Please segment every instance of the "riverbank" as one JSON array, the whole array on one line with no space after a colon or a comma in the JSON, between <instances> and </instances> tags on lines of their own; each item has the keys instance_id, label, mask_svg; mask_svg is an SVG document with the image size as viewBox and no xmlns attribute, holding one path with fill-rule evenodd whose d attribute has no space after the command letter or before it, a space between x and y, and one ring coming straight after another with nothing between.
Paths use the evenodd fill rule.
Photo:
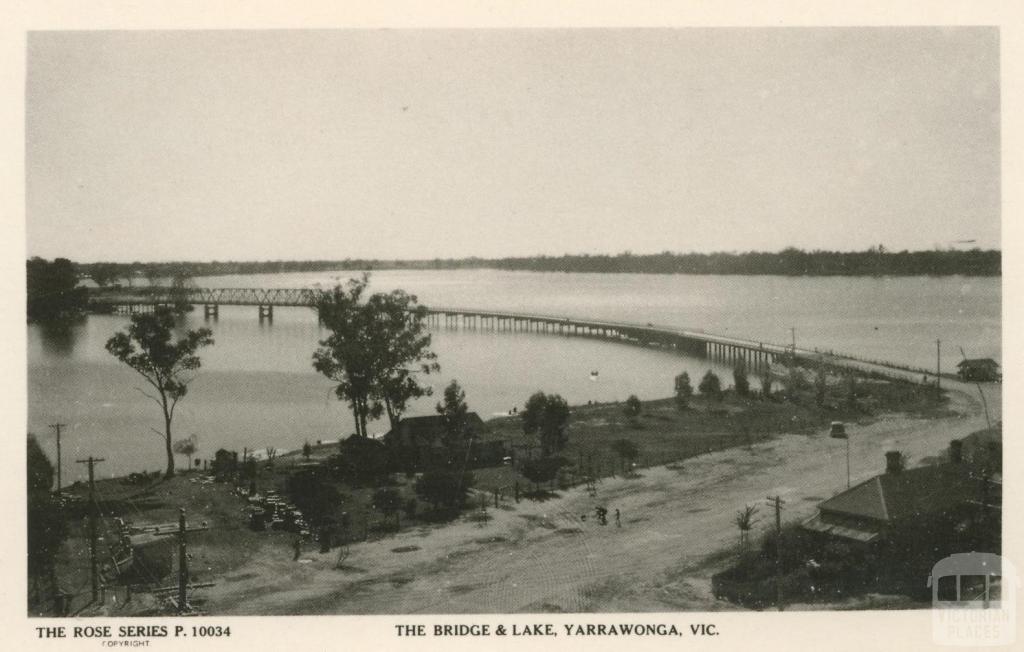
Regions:
<instances>
[{"instance_id":1,"label":"riverbank","mask_svg":"<svg viewBox=\"0 0 1024 652\"><path fill-rule=\"evenodd\" d=\"M655 545L652 558L641 553L644 568L663 562L673 552L662 547L663 537L676 538L680 533L664 530L671 525L700 529L701 516L713 512L729 531L733 506L711 499L716 486L743 481L752 500L773 486L771 478L792 468L788 458L798 459L819 482L826 468L837 490L843 464L838 443L824 435L831 414L810 405L729 397L721 404L698 397L682 412L668 399L646 402L636 424L622 413L622 406L614 403L574 407L567 458L602 454L606 464L595 496L571 485L548 494L545 501L515 501L506 493L498 510L490 506L485 515L470 509L455 521L443 525L426 518L403 519L403 530L393 533L389 517L357 506L372 503L371 490L346 489L345 499L355 520L352 530L365 533L366 541L354 543L342 569L334 569L338 551L323 555L304 549L302 563L292 562L294 534L249 531L242 513L246 502L227 485L212 482L195 473L160 482L142 491L117 479L99 481L96 492L105 498L104 515L151 523L174 521L178 507L185 506L190 523L207 522L211 529L190 537L194 582L213 582L216 586L196 591L195 606L211 613L317 613L318 592L351 595L352 601L326 600L328 613L370 613L395 611L396 590L413 583L422 598L422 577L442 577L446 610L492 611L550 608L582 610L607 603L624 591L615 572L600 570L601 562L572 559L571 554L592 555L626 527L639 546ZM890 415L892 404L876 405L880 412L851 419L854 476L871 472L878 463L855 451L872 440L877 446L884 433L926 432L929 426L947 431L961 422L947 408L970 411L969 401L958 394L954 406L919 404L914 415ZM462 599L462 594L478 594L493 577L483 569L508 555L524 577L522 590L499 596L487 594L484 609ZM73 585L87 583L87 544L80 526L76 526L62 561L61 578ZM553 588L537 574L566 579L562 562L583 574L566 584L579 589L571 600L521 602L533 585L540 595ZM163 607L148 594L136 594L128 607L114 588L104 608L88 607L83 613L155 613ZM639 442L642 452L638 467L626 477L607 443L624 434ZM260 491L279 486L294 465L307 462L299 451L277 457L272 470L261 464ZM478 470L480 494L508 484L508 467ZM500 418L490 422L491 436L523 436L516 419ZM598 525L592 515L597 505L621 510L621 527ZM335 443L312 447L311 461L321 460L338 449ZM698 568L715 549L703 549L685 569ZM735 430L746 408L752 428L745 434ZM432 603L399 602L410 614ZM395 477L393 486L402 492L411 489L408 479ZM307 589L301 586L311 573L317 577ZM566 550L551 549L556 540L564 543ZM459 568L473 560L465 578ZM913 394L898 399L908 408ZM609 568L620 568L625 561L616 559ZM803 481L803 471L789 482ZM525 569L531 559L538 567Z\"/></svg>"}]
</instances>

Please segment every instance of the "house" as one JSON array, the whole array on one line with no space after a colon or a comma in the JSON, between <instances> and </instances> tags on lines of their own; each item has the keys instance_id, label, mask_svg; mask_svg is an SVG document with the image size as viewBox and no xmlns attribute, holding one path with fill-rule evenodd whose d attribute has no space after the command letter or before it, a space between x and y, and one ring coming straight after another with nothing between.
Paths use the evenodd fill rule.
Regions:
<instances>
[{"instance_id":1,"label":"house","mask_svg":"<svg viewBox=\"0 0 1024 652\"><path fill-rule=\"evenodd\" d=\"M1001 380L1001 375L999 370L1000 365L995 361L990 358L984 358L980 359L966 359L962 361L957 365L959 378L965 381L974 381L991 382Z\"/></svg>"},{"instance_id":2,"label":"house","mask_svg":"<svg viewBox=\"0 0 1024 652\"><path fill-rule=\"evenodd\" d=\"M1001 500L1000 484L983 476L962 462L962 442L951 442L949 463L904 469L898 452L886 452L886 472L859 484L819 504L818 513L803 523L802 528L849 541L863 543L922 540L932 535L945 538L979 516L983 508L997 510Z\"/></svg>"},{"instance_id":3,"label":"house","mask_svg":"<svg viewBox=\"0 0 1024 652\"><path fill-rule=\"evenodd\" d=\"M393 458L401 459L406 467L413 470L421 470L429 465L446 463L451 458L463 459L469 468L475 468L500 465L507 454L505 440L487 440L488 427L476 412L469 412L466 416L470 446L462 451L452 451L445 448L443 443L444 425L441 415L434 415L402 418L397 426L383 435L382 440L393 453Z\"/></svg>"}]
</instances>

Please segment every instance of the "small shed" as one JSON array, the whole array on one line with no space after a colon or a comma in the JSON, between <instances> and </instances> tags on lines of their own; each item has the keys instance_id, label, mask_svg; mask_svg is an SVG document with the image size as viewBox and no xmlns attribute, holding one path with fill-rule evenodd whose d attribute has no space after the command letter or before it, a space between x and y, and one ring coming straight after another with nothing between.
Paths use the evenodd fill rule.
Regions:
<instances>
[{"instance_id":1,"label":"small shed","mask_svg":"<svg viewBox=\"0 0 1024 652\"><path fill-rule=\"evenodd\" d=\"M962 361L957 365L959 377L965 381L978 381L987 382L998 381L1001 377L999 364L991 358L983 358L979 359L966 359Z\"/></svg>"}]
</instances>

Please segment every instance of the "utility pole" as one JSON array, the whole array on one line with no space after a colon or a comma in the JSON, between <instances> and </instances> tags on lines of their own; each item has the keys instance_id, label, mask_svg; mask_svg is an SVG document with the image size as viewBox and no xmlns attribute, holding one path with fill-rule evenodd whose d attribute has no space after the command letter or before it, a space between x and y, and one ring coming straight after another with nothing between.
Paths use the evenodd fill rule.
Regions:
<instances>
[{"instance_id":1,"label":"utility pole","mask_svg":"<svg viewBox=\"0 0 1024 652\"><path fill-rule=\"evenodd\" d=\"M781 510L783 501L779 495L767 497L769 504L773 506L775 511L776 529L776 595L777 607L779 611L783 611L782 576L782 565L781 563L782 549Z\"/></svg>"},{"instance_id":2,"label":"utility pole","mask_svg":"<svg viewBox=\"0 0 1024 652\"><path fill-rule=\"evenodd\" d=\"M91 582L92 601L97 602L99 595L99 586L97 550L97 531L96 527L97 505L95 497L94 465L99 462L106 461L102 458L95 458L91 456L85 460L77 460L76 463L84 463L88 465L89 490L90 513L89 524L90 550Z\"/></svg>"},{"instance_id":3,"label":"utility pole","mask_svg":"<svg viewBox=\"0 0 1024 652\"><path fill-rule=\"evenodd\" d=\"M178 614L184 613L187 607L187 595L188 575L187 554L186 531L187 533L185 510L184 508L179 508L179 528L178 532L179 544L179 562L178 585Z\"/></svg>"},{"instance_id":4,"label":"utility pole","mask_svg":"<svg viewBox=\"0 0 1024 652\"><path fill-rule=\"evenodd\" d=\"M937 339L936 342L937 362L936 373L936 388L937 394L941 394L941 340Z\"/></svg>"},{"instance_id":5,"label":"utility pole","mask_svg":"<svg viewBox=\"0 0 1024 652\"><path fill-rule=\"evenodd\" d=\"M56 423L47 426L55 431L56 435L57 465L57 494L59 498L62 488L62 472L61 449L61 429L68 424Z\"/></svg>"}]
</instances>

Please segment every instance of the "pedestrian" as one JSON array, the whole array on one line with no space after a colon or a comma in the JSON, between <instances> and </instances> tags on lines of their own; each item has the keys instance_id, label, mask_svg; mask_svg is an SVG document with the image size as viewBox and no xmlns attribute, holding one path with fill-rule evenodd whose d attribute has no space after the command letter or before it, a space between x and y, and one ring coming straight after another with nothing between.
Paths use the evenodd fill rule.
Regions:
<instances>
[{"instance_id":1,"label":"pedestrian","mask_svg":"<svg viewBox=\"0 0 1024 652\"><path fill-rule=\"evenodd\" d=\"M294 554L293 561L298 561L300 557L301 553L301 536L297 536L294 540L293 544Z\"/></svg>"},{"instance_id":2,"label":"pedestrian","mask_svg":"<svg viewBox=\"0 0 1024 652\"><path fill-rule=\"evenodd\" d=\"M621 519L620 510L616 507L615 514L616 527L621 527Z\"/></svg>"}]
</instances>

